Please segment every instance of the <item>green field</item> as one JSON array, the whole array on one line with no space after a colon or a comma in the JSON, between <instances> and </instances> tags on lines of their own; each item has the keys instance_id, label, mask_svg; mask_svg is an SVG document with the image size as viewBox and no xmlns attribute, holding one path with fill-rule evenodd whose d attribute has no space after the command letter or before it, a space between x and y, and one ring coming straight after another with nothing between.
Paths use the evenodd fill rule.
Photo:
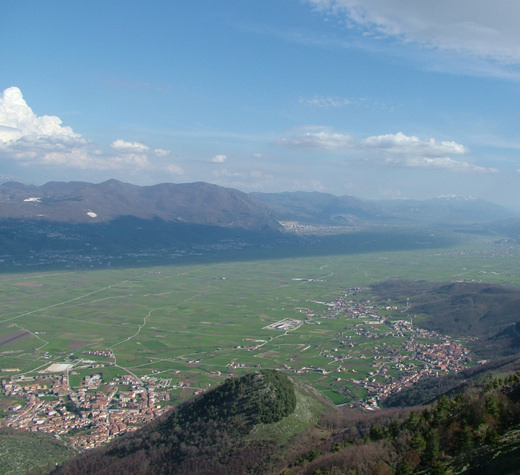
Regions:
<instances>
[{"instance_id":1,"label":"green field","mask_svg":"<svg viewBox=\"0 0 520 475\"><path fill-rule=\"evenodd\" d=\"M371 284L390 279L422 279L440 282L463 279L520 285L519 249L496 245L493 239L482 239L451 248L238 261L218 263L81 271L53 271L38 273L5 273L0 275L0 368L15 370L0 373L1 378L23 373L34 374L53 363L75 358L92 359L103 365L108 358L86 355L87 351L111 349L116 357L116 366L102 368L103 379L107 380L119 374L133 373L139 376L151 375L189 383L192 387L205 389L218 383L229 374L240 374L252 368L279 368L286 364L295 375L297 369L312 367L325 368L328 374L308 373L299 376L339 403L364 395L355 387L344 380L371 371L373 360L360 358L362 354L370 355L375 342L356 335L356 325L364 325L363 321L346 318L318 318L328 312L325 304L343 296L350 287L366 288ZM335 371L340 365L329 356L344 336L350 336L355 344L339 381ZM312 321L288 332L266 329L266 326L287 318ZM84 368L71 378L71 384L78 385L83 375L93 372ZM380 327L365 325L375 332L388 331ZM392 345L392 338L376 340Z\"/></svg>"}]
</instances>

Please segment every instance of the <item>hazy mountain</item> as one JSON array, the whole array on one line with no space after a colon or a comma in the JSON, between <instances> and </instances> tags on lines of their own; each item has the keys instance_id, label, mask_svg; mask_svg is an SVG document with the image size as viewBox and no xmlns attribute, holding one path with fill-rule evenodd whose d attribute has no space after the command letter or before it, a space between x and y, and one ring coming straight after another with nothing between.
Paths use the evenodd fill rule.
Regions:
<instances>
[{"instance_id":1,"label":"hazy mountain","mask_svg":"<svg viewBox=\"0 0 520 475\"><path fill-rule=\"evenodd\" d=\"M0 218L31 219L67 223L106 223L122 217L132 217L146 220L159 219L166 222L185 223L255 230L280 230L279 221L296 221L308 224L339 225L389 223L450 223L454 224L483 223L509 218L512 214L503 207L480 200L456 197L447 197L422 201L406 200L368 201L349 196L337 196L325 193L312 192L256 193L249 194L207 183L172 184L167 183L150 186L139 186L111 180L98 184L79 182L51 182L39 187L12 182L0 184Z\"/></svg>"},{"instance_id":2,"label":"hazy mountain","mask_svg":"<svg viewBox=\"0 0 520 475\"><path fill-rule=\"evenodd\" d=\"M488 223L511 217L514 213L499 205L479 199L469 197L457 196L445 196L443 197L420 201L414 200L400 200L380 201L379 205L383 213L399 219L423 222L429 222L459 224Z\"/></svg>"},{"instance_id":3,"label":"hazy mountain","mask_svg":"<svg viewBox=\"0 0 520 475\"><path fill-rule=\"evenodd\" d=\"M280 229L280 225L271 215L264 205L242 192L205 183L175 184L162 184L151 186L139 186L123 183L113 179L99 184L80 182L51 182L39 187L10 182L0 185L0 218L33 219L66 223L106 223L124 216L130 216L145 220L158 219L168 222L187 223L254 230L271 229Z\"/></svg>"},{"instance_id":4,"label":"hazy mountain","mask_svg":"<svg viewBox=\"0 0 520 475\"><path fill-rule=\"evenodd\" d=\"M520 240L520 218L511 218L499 222L494 224L494 229L515 240L518 241Z\"/></svg>"},{"instance_id":5,"label":"hazy mountain","mask_svg":"<svg viewBox=\"0 0 520 475\"><path fill-rule=\"evenodd\" d=\"M120 258L138 253L160 259L167 255L179 251L191 253L200 252L201 245L205 249L237 249L271 242L282 232L282 227L264 205L242 192L205 183L178 184L161 184L153 186L138 186L110 180L100 184L77 182L52 182L38 187L11 182L0 185L0 261L7 265L52 265L58 262L68 266L91 266L111 262L112 255Z\"/></svg>"},{"instance_id":6,"label":"hazy mountain","mask_svg":"<svg viewBox=\"0 0 520 475\"><path fill-rule=\"evenodd\" d=\"M396 200L374 201L363 200L350 196L335 196L331 194L314 192L285 192L283 193L253 193L252 196L262 202L272 210L276 217L282 221L296 221L307 224L336 225L386 223L444 223L457 224L486 223L509 217L513 214L501 206L478 199L459 197L444 197L422 201L412 200Z\"/></svg>"},{"instance_id":7,"label":"hazy mountain","mask_svg":"<svg viewBox=\"0 0 520 475\"><path fill-rule=\"evenodd\" d=\"M79 182L51 182L39 187L12 182L0 184L0 261L4 266L45 265L60 261L68 266L101 265L111 261L111 256L128 256L143 252L152 257L178 252L196 253L201 246L208 250L272 247L281 243L299 253L357 252L378 249L414 248L432 245L433 238L437 245L446 245L442 238L420 229L423 224L435 224L465 226L466 231L487 232L489 222L507 218L510 214L501 207L477 200L443 199L419 202L407 201L370 202L347 196L339 197L327 193L305 192L268 194L258 193L250 194L206 183L170 184L138 186L111 180L98 184ZM296 221L300 223L336 226L338 234L311 238L292 233L284 233L280 221ZM368 227L357 234L339 234L343 226L360 225Z\"/></svg>"},{"instance_id":8,"label":"hazy mountain","mask_svg":"<svg viewBox=\"0 0 520 475\"><path fill-rule=\"evenodd\" d=\"M377 205L349 196L338 197L331 194L316 192L284 192L282 193L251 193L252 196L269 207L278 219L282 221L296 221L307 224L338 225L347 225L361 222L385 220L390 216L380 215L381 211Z\"/></svg>"}]
</instances>

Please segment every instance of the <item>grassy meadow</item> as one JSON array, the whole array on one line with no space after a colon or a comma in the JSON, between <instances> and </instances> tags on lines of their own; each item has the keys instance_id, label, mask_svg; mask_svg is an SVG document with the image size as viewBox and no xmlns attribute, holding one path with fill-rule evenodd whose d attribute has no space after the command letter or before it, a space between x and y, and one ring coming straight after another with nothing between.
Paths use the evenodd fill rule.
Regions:
<instances>
[{"instance_id":1,"label":"grassy meadow","mask_svg":"<svg viewBox=\"0 0 520 475\"><path fill-rule=\"evenodd\" d=\"M337 403L363 396L362 391L344 380L370 372L373 361L370 356L374 343L357 335L355 329L364 322L347 318L316 318L327 311L326 303L344 295L350 287L364 287L388 279L447 281L464 279L518 285L520 281L520 263L517 249L496 244L493 239L481 239L467 244L437 249L379 252L189 264L117 269L0 274L0 378L23 373L34 374L52 363L83 357L106 365L107 357L88 355L87 351L112 350L116 358L115 366L106 366L98 370L106 381L120 374L131 373L141 376L149 375L204 389L217 384L229 374L240 374L255 367L276 368L287 365L295 370L307 367L325 368L327 374L309 372L298 377L314 386ZM330 359L330 353L347 334L356 345L340 378L334 372L341 364ZM287 318L305 321L310 315L316 324L305 324L288 332L266 329L268 325ZM95 372L91 367L71 372L71 385L79 385L83 376ZM376 332L384 330L371 325L371 329Z\"/></svg>"}]
</instances>

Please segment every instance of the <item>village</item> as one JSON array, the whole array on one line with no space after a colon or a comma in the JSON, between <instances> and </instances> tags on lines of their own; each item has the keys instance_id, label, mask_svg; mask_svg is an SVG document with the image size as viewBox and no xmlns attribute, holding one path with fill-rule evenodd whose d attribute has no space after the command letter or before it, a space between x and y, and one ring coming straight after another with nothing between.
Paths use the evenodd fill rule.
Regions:
<instances>
[{"instance_id":1,"label":"village","mask_svg":"<svg viewBox=\"0 0 520 475\"><path fill-rule=\"evenodd\" d=\"M328 367L311 366L295 368L288 364L284 364L282 369L298 374L319 373L325 375L334 374L337 383L345 383L343 389L346 394L351 393L349 387L353 385L361 389L365 396L359 400L352 401L349 405L371 410L378 409L379 403L388 397L414 384L424 377L437 377L442 374L458 372L471 364L470 351L459 342L448 336L424 329L413 325L413 316L408 315L407 309L401 309L394 305L377 305L369 300L361 302L356 297L362 289L354 287L345 292L344 296L331 302L317 302L328 308L326 312L308 315L304 323L319 324L319 318L347 318L355 324L348 331L337 335L336 347L321 349L321 355L330 360ZM372 360L372 370L365 376L351 377L356 371L349 368L355 359L360 360ZM276 329L289 331L300 326L304 321L293 320L288 328L284 321L271 325L272 329ZM369 353L365 348L361 351L356 351L356 346L367 340L375 340ZM401 348L386 343L376 344L377 339L395 339L399 341ZM341 384L335 387L341 388Z\"/></svg>"},{"instance_id":2,"label":"village","mask_svg":"<svg viewBox=\"0 0 520 475\"><path fill-rule=\"evenodd\" d=\"M25 398L25 405L17 404L9 408L9 415L1 421L3 426L19 429L51 433L59 438L66 435L68 444L81 450L95 447L108 441L120 434L134 430L163 413L169 406L170 395L167 389L172 381L148 377L140 378L130 375L125 375L112 381L107 385L102 385L101 375L96 373L84 378L80 388L74 389L68 384L68 368L65 372L5 379L1 381L3 394L10 398Z\"/></svg>"},{"instance_id":3,"label":"village","mask_svg":"<svg viewBox=\"0 0 520 475\"><path fill-rule=\"evenodd\" d=\"M290 360L279 365L278 370L297 375L317 373L332 380L336 389L348 395L353 387L358 388L364 396L353 400L348 404L374 411L384 399L425 377L460 371L471 363L469 350L452 338L415 326L407 312L395 306L382 306L359 298L360 288L351 288L343 296L331 302L313 302L325 306L325 312L313 313L309 310L299 310L306 315L301 319L287 318L263 327L280 335L269 339L245 338L251 344L235 346L236 351L256 351L285 334L299 330L302 326L326 324L326 319L339 319L347 325L319 354L330 362L325 367L300 365ZM89 351L70 363L53 363L35 375L16 374L1 381L2 392L4 396L20 402L9 407L0 423L4 426L19 429L51 433L80 450L96 447L123 433L135 430L163 413L173 405L172 392L184 386L188 387L190 396L204 390L189 387L190 383L181 380L174 384L170 378L162 379L153 374L140 377L126 373L107 382L102 375L103 366L88 358L106 359L108 365L115 358L110 350ZM251 368L237 357L221 371L214 372L220 377L231 377L236 369ZM81 368L91 368L91 374L83 378L80 386L71 387L70 378ZM355 361L367 361L371 370L358 373L352 368ZM299 351L306 351L312 346L310 342ZM368 350L366 343L373 339ZM386 343L391 338L396 344Z\"/></svg>"}]
</instances>

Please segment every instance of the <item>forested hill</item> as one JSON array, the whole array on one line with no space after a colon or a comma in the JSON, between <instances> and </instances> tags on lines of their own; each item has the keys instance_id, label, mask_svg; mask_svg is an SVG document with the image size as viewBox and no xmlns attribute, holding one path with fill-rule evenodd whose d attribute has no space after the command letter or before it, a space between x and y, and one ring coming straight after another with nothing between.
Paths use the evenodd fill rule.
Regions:
<instances>
[{"instance_id":1,"label":"forested hill","mask_svg":"<svg viewBox=\"0 0 520 475\"><path fill-rule=\"evenodd\" d=\"M465 390L452 397L442 396L431 406L366 412L342 407L331 408L318 427L310 427L289 440L281 450L274 438L256 437L258 428L277 427L277 421L284 422L299 414L298 388L285 376L272 370L263 370L235 379L229 379L223 385L179 407L148 426L114 441L107 446L89 451L56 469L53 474L200 474L284 473L296 475L326 473L353 473L361 475L398 474L500 473L504 475L518 473L520 454L520 373L510 373Z\"/></svg>"},{"instance_id":2,"label":"forested hill","mask_svg":"<svg viewBox=\"0 0 520 475\"><path fill-rule=\"evenodd\" d=\"M451 282L443 283L424 281L393 280L381 282L372 286L373 291L382 298L405 301L408 299L409 315L419 315L423 317L413 322L418 326L444 334L448 334L457 337L474 337L466 344L482 359L490 359L517 354L520 348L520 337L517 330L520 325L520 291L516 288L502 285L477 282Z\"/></svg>"},{"instance_id":3,"label":"forested hill","mask_svg":"<svg viewBox=\"0 0 520 475\"><path fill-rule=\"evenodd\" d=\"M185 474L189 473L220 474L240 473L259 470L276 446L275 442L249 440L245 438L257 424L268 424L276 422L292 413L296 406L296 397L293 383L285 376L273 370L263 370L235 379L229 379L220 386L183 405L138 431L124 436L105 447L90 451L70 461L55 471L57 475L86 473L107 474L121 473L130 474Z\"/></svg>"},{"instance_id":4,"label":"forested hill","mask_svg":"<svg viewBox=\"0 0 520 475\"><path fill-rule=\"evenodd\" d=\"M361 435L358 427L352 425L337 432L335 436L305 455L309 462L303 467L298 466L291 470L291 474L342 473L371 474L479 474L518 474L520 465L520 373L514 373L503 377L493 379L482 387L469 390L452 397L441 396L433 406L417 408L413 410L375 413L371 422L366 417ZM344 425L337 417L332 423L339 429Z\"/></svg>"},{"instance_id":5,"label":"forested hill","mask_svg":"<svg viewBox=\"0 0 520 475\"><path fill-rule=\"evenodd\" d=\"M284 229L264 205L243 192L206 183L171 184L167 183L150 186L139 186L110 180L99 184L80 182L51 182L41 186L32 186L14 182L0 184L0 247L4 256L8 256L7 262L16 262L15 266L63 262L82 266L81 262L100 262L100 256L109 256L104 262L110 262L113 256L119 257L139 253L153 253L160 249L189 250L199 246L218 246L237 247L237 243L250 245L275 240Z\"/></svg>"},{"instance_id":6,"label":"forested hill","mask_svg":"<svg viewBox=\"0 0 520 475\"><path fill-rule=\"evenodd\" d=\"M0 219L21 220L36 220L40 222L61 223L81 223L92 224L107 223L126 217L148 221L155 219L170 223L179 223L256 230L270 229L281 230L280 226L266 207L245 193L235 190L203 182L180 184L165 183L151 186L138 186L114 180L109 180L99 184L80 182L51 182L41 186L34 186L13 182L0 184Z\"/></svg>"}]
</instances>

